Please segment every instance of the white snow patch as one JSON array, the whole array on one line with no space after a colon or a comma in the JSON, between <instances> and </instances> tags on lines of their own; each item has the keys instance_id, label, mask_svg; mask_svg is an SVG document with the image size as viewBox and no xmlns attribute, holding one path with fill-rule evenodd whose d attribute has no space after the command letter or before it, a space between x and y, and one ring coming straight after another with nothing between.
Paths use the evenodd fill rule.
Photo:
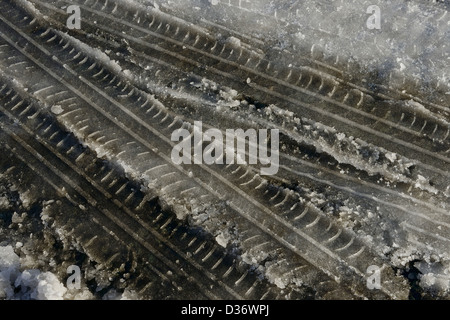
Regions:
<instances>
[{"instance_id":1,"label":"white snow patch","mask_svg":"<svg viewBox=\"0 0 450 320\"><path fill-rule=\"evenodd\" d=\"M346 137L345 133L338 133L336 136L339 141L341 141Z\"/></svg>"},{"instance_id":2,"label":"white snow patch","mask_svg":"<svg viewBox=\"0 0 450 320\"><path fill-rule=\"evenodd\" d=\"M219 101L219 106L226 106L232 108L237 107L240 105L240 101L234 99L239 94L236 90L228 88L224 88L224 90L220 90L219 92L220 96L224 101Z\"/></svg>"},{"instance_id":3,"label":"white snow patch","mask_svg":"<svg viewBox=\"0 0 450 320\"><path fill-rule=\"evenodd\" d=\"M229 235L225 234L222 232L220 232L215 238L218 244L223 247L226 248L230 239Z\"/></svg>"},{"instance_id":4,"label":"white snow patch","mask_svg":"<svg viewBox=\"0 0 450 320\"><path fill-rule=\"evenodd\" d=\"M5 196L0 196L0 210L4 210L9 208L10 207L10 203L7 197Z\"/></svg>"},{"instance_id":5,"label":"white snow patch","mask_svg":"<svg viewBox=\"0 0 450 320\"><path fill-rule=\"evenodd\" d=\"M0 299L11 299L14 295L14 289L12 284L20 273L19 269L20 265L20 259L15 253L12 246L6 246L4 247L0 247Z\"/></svg>"},{"instance_id":6,"label":"white snow patch","mask_svg":"<svg viewBox=\"0 0 450 320\"><path fill-rule=\"evenodd\" d=\"M114 289L109 290L102 298L104 300L139 300L139 295L134 291L127 288L126 288L123 293L118 292Z\"/></svg>"},{"instance_id":7,"label":"white snow patch","mask_svg":"<svg viewBox=\"0 0 450 320\"><path fill-rule=\"evenodd\" d=\"M129 78L130 74L129 72L123 72L121 67L116 60L111 60L109 56L102 51L98 49L94 48L75 38L66 33L56 30L54 31L69 42L75 47L89 56L93 57L97 61L101 62L105 66L110 69L113 73L118 74L122 74L128 79L133 80Z\"/></svg>"},{"instance_id":8,"label":"white snow patch","mask_svg":"<svg viewBox=\"0 0 450 320\"><path fill-rule=\"evenodd\" d=\"M64 112L64 109L59 105L54 105L51 107L51 111L55 114L58 115Z\"/></svg>"},{"instance_id":9,"label":"white snow patch","mask_svg":"<svg viewBox=\"0 0 450 320\"><path fill-rule=\"evenodd\" d=\"M14 285L16 288L21 287L20 293L21 292L22 299L45 300L62 300L64 295L67 290L54 274L50 272L46 272L42 273L36 269L32 269L30 270L26 270L21 273L19 277L15 280Z\"/></svg>"},{"instance_id":10,"label":"white snow patch","mask_svg":"<svg viewBox=\"0 0 450 320\"><path fill-rule=\"evenodd\" d=\"M419 189L428 191L429 192L436 194L438 193L438 190L430 185L429 182L430 181L421 175L418 175L417 179L414 186Z\"/></svg>"},{"instance_id":11,"label":"white snow patch","mask_svg":"<svg viewBox=\"0 0 450 320\"><path fill-rule=\"evenodd\" d=\"M241 40L233 36L232 36L228 38L227 37L227 42L237 47L240 47L241 45Z\"/></svg>"},{"instance_id":12,"label":"white snow patch","mask_svg":"<svg viewBox=\"0 0 450 320\"><path fill-rule=\"evenodd\" d=\"M21 260L14 250L12 246L0 246L0 299L43 300L62 300L67 290L63 284L59 280L56 275L50 272L42 272L37 269L31 269L20 272L21 264ZM19 248L23 246L22 242L17 242L15 246Z\"/></svg>"},{"instance_id":13,"label":"white snow patch","mask_svg":"<svg viewBox=\"0 0 450 320\"><path fill-rule=\"evenodd\" d=\"M391 152L387 152L385 155L387 159L388 159L392 162L393 162L397 159L397 155L395 153Z\"/></svg>"},{"instance_id":14,"label":"white snow patch","mask_svg":"<svg viewBox=\"0 0 450 320\"><path fill-rule=\"evenodd\" d=\"M441 117L427 109L424 105L412 99L406 101L406 106L413 110L413 111L430 118L445 126L446 126L450 127L450 122L449 122L443 117Z\"/></svg>"}]
</instances>

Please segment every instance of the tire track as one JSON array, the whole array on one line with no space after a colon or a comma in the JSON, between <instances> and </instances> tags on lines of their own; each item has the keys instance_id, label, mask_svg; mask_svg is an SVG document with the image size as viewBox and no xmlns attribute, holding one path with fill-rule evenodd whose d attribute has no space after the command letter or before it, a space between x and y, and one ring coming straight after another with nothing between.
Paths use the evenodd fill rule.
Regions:
<instances>
[{"instance_id":1,"label":"tire track","mask_svg":"<svg viewBox=\"0 0 450 320\"><path fill-rule=\"evenodd\" d=\"M167 32L170 35L169 31L175 29L170 27L170 22L163 21L159 24L157 28L157 32L152 32L154 31L137 28L146 21L140 17L138 13L133 16L133 22L139 20L139 25L128 23L118 21L104 13L82 6L82 8L86 9L92 13L107 19L111 19L115 22L120 23L125 26L131 27L134 29L138 29L140 32L149 33L154 37L160 37L160 39L171 42L176 45L180 45L177 39L182 37L175 37L172 41L170 36L166 36ZM197 43L200 43L210 41L216 41L215 39L210 37L208 39L205 35L196 35L194 45L190 46L192 48L186 47L197 53L201 53L208 56L208 58L214 58L220 60L220 62L229 63L229 64L238 68L232 61L224 61L222 57L212 57L212 55L208 54L205 49L211 45L207 43L203 43L203 46L198 46L202 48L200 49L197 48ZM256 58L256 56L250 52L244 48L243 48L239 55L236 61L242 60L254 58ZM245 70L251 72L253 71L255 75L265 77L265 80L277 81L270 78L269 75L257 73L257 70ZM300 87L294 89L298 90L308 92L309 95L314 96L317 94L309 90ZM278 71L278 70L274 72L277 74L292 73L292 70L284 71L286 70ZM327 100L327 94L323 94L322 98L326 101L334 103L338 103L338 101ZM413 130L411 132L409 129L400 127L399 130L405 130L408 132L417 134L417 132ZM323 82L328 79L320 79L320 87L323 87L325 85ZM441 107L441 110L445 111L449 111L448 107ZM270 61L265 61L263 62L257 62L260 64L268 64ZM220 48L216 50L223 53L223 50L228 51L228 48L224 49L220 50ZM106 10L107 6L105 4L101 9L102 11ZM384 119L373 118L378 121L384 122ZM287 83L282 83L287 87L292 87ZM390 123L391 126L394 125L398 127L397 123ZM230 50L236 49L230 44ZM165 27L161 26L161 23L165 23ZM367 118L371 116L371 114L366 114ZM205 37L206 39L199 38L199 36ZM120 8L126 12L126 8ZM192 41L195 39L186 39ZM115 6L116 11L117 13L117 6ZM230 56L234 56L233 52ZM310 68L306 68L307 70L311 70ZM242 55L246 58L241 58ZM320 73L315 75L320 76ZM152 26L156 24L153 22ZM167 31L160 31L165 29ZM298 77L293 76L294 79ZM230 60L229 58L224 60ZM254 69L253 67L248 69ZM334 87L332 90L336 90ZM214 43L216 45L218 44Z\"/></svg>"},{"instance_id":2,"label":"tire track","mask_svg":"<svg viewBox=\"0 0 450 320\"><path fill-rule=\"evenodd\" d=\"M189 56L182 61L193 64L199 69L202 64L215 66L207 68L209 71L213 70L221 76L226 77L228 81L233 80L237 87L244 92L248 92L250 86L257 91L250 91L250 96L270 95L272 99L260 99L263 101L276 102L273 97L284 100L291 106L287 107L295 112L299 112L298 105L299 105L320 115L321 119L325 115L333 124L336 119L342 123L344 123L344 127L338 125L343 131L356 136L363 136L366 140L375 142L375 144L387 144L380 141L388 141L398 143L400 148L395 152L404 151L403 154L412 158L423 161L417 165L425 169L425 174L431 178L435 184L440 186L445 189L447 186L447 181L441 179L448 176L448 170L444 170L438 169L435 165L436 160L444 161L441 168L447 168L449 159L432 148L426 149L431 144L422 142L413 143L409 142L415 139L409 136L403 140L395 138L398 123L407 122L409 127L404 129L416 136L422 134L426 127L430 128L430 133L435 134L440 131L440 143L448 144L448 137L450 130L448 126L438 130L438 124L429 126L433 121L425 118L423 121L417 116L409 111L405 110L398 114L398 118L390 124L389 129L383 133L383 128L378 128L374 130L367 126L374 123L377 124L382 123L385 115L372 115L377 113L376 109L370 101L374 98L370 98L367 104L363 103L364 97L369 95L359 94L355 97L352 91L346 92L345 87L339 95L345 100L354 101L357 111L361 116L362 112L372 119L369 124L364 121L362 125L354 122L354 119L348 120L348 112L354 112L355 107L347 106L343 106L347 111L345 120L339 115L331 114L330 112L311 105L315 102L320 104L323 99L328 103L333 103L342 109L343 103L335 101L328 97L326 91L323 95L310 91L308 97L301 98L295 95L290 95L285 92L281 94L277 91L270 91L266 90L268 81L283 87L287 90L308 91L300 86L296 86L286 81L267 75L263 72L252 70L256 68L243 67L246 72L252 72L256 74L256 78L260 77L264 80L265 86L260 86L255 79L249 84L243 85L241 79L246 79L246 74L242 75L235 70L240 68L239 63L233 62L228 58L224 58L226 55L225 44L222 50L219 48L214 51L220 52L218 57L212 54L206 52L205 46L214 48L214 42L209 44L206 39L191 36L192 40L190 40L191 45L174 39L182 38L182 35L174 36L166 35L167 32L157 31L149 31L148 28L144 28L128 23L121 22L118 18L111 17L104 13L86 7L85 9L90 12L94 12L92 19L97 18L110 19L118 24L122 23L123 29L131 28L128 33L133 34L137 30L142 34L157 38L158 45L150 44L146 41L142 40L107 27L111 23L99 23L95 24L94 28L102 29L113 35L124 37L128 40L136 43L135 48L139 51L158 50L162 46L163 57L168 55L175 56L179 59L180 54ZM280 73L291 75L285 77L296 79L306 78L304 86L309 87L315 83L318 87L317 91L320 92L323 88L328 86L323 84L324 79L314 79L313 75L307 76L292 76L292 71L283 71L279 72L277 68L273 67L267 61L257 60L252 64L261 65L267 65L267 69L276 74ZM191 56L178 48L182 46L193 51L195 55L202 54L205 56L198 62L188 57ZM167 26L171 25L167 22L163 21L158 25L155 21L156 17L152 20L157 30L161 30L168 29L169 31L175 29L169 27L165 28L161 26L165 22ZM375 141L371 136L358 134L354 132L354 128L346 126L354 124L359 129L376 137ZM236 61L246 60L240 56L246 57L250 54L241 48L241 53ZM134 21L139 21L139 25L143 24L145 20L140 18L138 13L132 17ZM224 64L224 69L230 69L234 71L232 75L218 67L221 63ZM176 49L171 45L167 45L161 44L161 40L177 45ZM210 62L206 59L215 59L220 62ZM300 114L309 115L303 108ZM331 92L336 91L334 84L334 89L327 88ZM308 101L314 99L311 103L304 103L301 101ZM429 160L424 161L423 155L427 156ZM366 108L368 111L361 111L360 108ZM355 119L361 121L360 116ZM246 64L253 58L251 56ZM183 37L184 41L189 42L189 39L185 40ZM259 58L253 56L254 60ZM202 46L196 43L205 44ZM449 149L448 146L443 150ZM411 129L414 125L415 129ZM340 113L336 108L337 113ZM441 145L440 149L444 148ZM215 44L218 46L216 40ZM244 51L247 55L243 54ZM411 151L405 151L407 149Z\"/></svg>"},{"instance_id":3,"label":"tire track","mask_svg":"<svg viewBox=\"0 0 450 320\"><path fill-rule=\"evenodd\" d=\"M220 6L207 6L203 16L221 24L224 19L217 19L217 15L222 14L230 20L236 21L238 25L244 25L248 33L262 39L266 42L266 47L274 47L275 51L294 51L295 57L300 57L296 51L302 51L306 54L311 53L311 58L319 61L318 66L331 70L337 68L346 72L346 76L354 81L364 82L368 73L372 71L365 69L362 74L357 71L365 61L353 59L349 51L341 53L335 39L341 39L350 44L354 51L363 50L366 46L384 55L386 59L392 58L385 51L395 54L387 44L386 38L377 33L362 39L353 32L359 25L350 23L350 28L342 19L342 15L334 14L343 8L336 3L324 3L316 0L311 3L293 2L287 9L286 4L274 5L267 1L253 2L254 10L240 11L236 5L229 6L226 1L222 1ZM427 100L437 101L441 104L447 100L445 93L449 89L445 80L427 79L427 87L433 94L421 89L420 80L410 73L409 78L400 70L394 70L386 69L382 77L373 74L377 90L392 92L398 90L409 89L417 95L416 91ZM406 4L399 1L394 4L378 3L382 11L394 12L403 6L410 8L421 7L423 11L433 14L420 15L416 12L405 15L388 16L383 23L387 29L396 29L400 26L415 29L409 22L419 19L422 26L431 26L441 30L447 30L445 17L448 10L436 3L432 6L421 5L422 1L413 1ZM158 9L181 17L190 22L202 25L197 18L195 6L183 10L181 5L164 1L159 4ZM362 12L372 3L368 1L356 1L344 4L344 8L351 8L351 13ZM417 43L408 39L406 43L408 52L416 53ZM423 62L436 71L434 59L427 59ZM316 20L327 20L331 17L333 23L317 24ZM308 18L304 11L315 15L311 22L307 24ZM411 98L406 92L398 92L398 97ZM278 40L279 36L288 38L287 44ZM299 30L302 41L296 38L296 34ZM441 51L441 58L445 61L446 57L445 53ZM402 37L409 36L406 28ZM385 68L381 63L374 68ZM323 13L316 14L314 7ZM361 14L359 22L363 22L364 18ZM201 2L195 2L196 5L202 7ZM245 23L253 20L257 23ZM261 28L256 27L262 21ZM316 37L321 41L311 40ZM330 68L323 63L334 66ZM439 35L444 36L445 32ZM345 34L350 31L350 35ZM443 71L440 76L444 75Z\"/></svg>"},{"instance_id":4,"label":"tire track","mask_svg":"<svg viewBox=\"0 0 450 320\"><path fill-rule=\"evenodd\" d=\"M389 188L380 186L374 182L364 182L370 180L359 172L353 173L348 171L344 174L338 171L342 169L333 168L328 158L323 159L299 160L298 158L282 153L280 171L276 176L280 178L272 178L272 180L278 181L280 186L283 184L288 185L295 177L302 181L301 185L309 185L312 181L330 186L337 190L345 192L352 196L365 199L360 203L369 200L384 206L389 207L391 211L395 210L398 218L403 221L407 221L412 216L416 216L419 220L412 222L422 233L427 229L429 237L439 241L439 244L435 242L434 245L445 251L450 240L447 236L450 228L448 213L445 209L426 201L420 200L423 196L423 190L414 197ZM208 110L202 109L198 110L198 117L193 117L201 120L201 113L207 119L214 119L220 123L220 115L214 114L207 116ZM278 127L271 123L262 122L261 126L266 128L271 126L278 129L282 132L287 129L286 125ZM249 168L251 174L249 178L250 181L255 180L259 170L255 168ZM237 121L234 127L245 128L250 128L242 121ZM184 120L189 123L193 123L193 119L184 116ZM405 191L411 192L412 185L405 187ZM251 117L246 117L253 123L259 123ZM304 170L305 166L314 169L314 171ZM228 117L222 121L230 123L230 118ZM392 195L391 199L386 200L386 195ZM204 124L204 129L213 128ZM187 104L184 100L182 105L186 108ZM398 197L404 198L404 201L398 201ZM422 206L422 210L418 209L417 206ZM411 202L415 205L410 207ZM320 174L322 178L317 178ZM352 187L348 185L354 183ZM303 180L306 176L307 180Z\"/></svg>"},{"instance_id":5,"label":"tire track","mask_svg":"<svg viewBox=\"0 0 450 320\"><path fill-rule=\"evenodd\" d=\"M157 211L146 204L148 200L142 192L132 191L129 182L123 177L117 177L123 182L115 183L118 189L109 182L117 175L114 168L105 169L105 164L96 158L86 149L72 151L79 146L63 143L67 140L76 141L74 137L58 128L48 117L42 117L41 112L35 108L27 107L20 113L21 119L16 118L1 106L0 111L10 119L12 123L20 123L21 130L2 127L10 138L9 146L13 140L15 145L9 148L22 159L37 173L45 172L49 169L63 181L46 178L48 183L77 207L81 206L95 217L89 217L89 221L101 221L100 227L110 228L112 223L123 230L114 232L126 243L130 238L146 249L166 266L162 272L157 270L157 276L167 280L166 272L181 275L182 279L198 287L207 298L243 298L228 286L230 282L235 284L236 289L243 290L246 298L255 297L253 294L267 295L267 290L275 290L248 273L240 274L230 262L232 258L228 256L216 245L212 245L200 236L192 236L187 228L164 212ZM92 230L87 237L84 232L90 225L84 222L81 227L77 226L78 236L85 238L82 242L87 247L98 247L98 243L93 243L99 236ZM103 259L108 261L107 264L118 265L123 261L112 245L113 255L110 250L105 253ZM39 123L40 131L32 145L30 137L34 135L32 130L23 124L27 118L33 117L34 124ZM6 94L2 100L8 101L7 105L14 107L14 92L3 85L1 92ZM173 245L163 235L178 233L178 238ZM211 265L211 257L219 257L218 261L212 265L212 270L205 269L204 265ZM192 249L193 257L189 258L187 254L178 248ZM54 146L59 146L70 155L71 161ZM48 129L37 120L50 123L55 129ZM142 216L142 212L152 212L153 218ZM109 191L100 185L97 181L109 186ZM201 257L202 263L195 262L196 257ZM134 210L130 200L138 204ZM175 280L171 281L178 290ZM93 173L93 178L89 178L89 173ZM74 193L82 196L74 198ZM104 218L98 217L99 213L103 214ZM166 248L161 250L161 242ZM221 280L222 274L228 274ZM23 140L25 135L29 141ZM61 162L61 168L56 167ZM43 165L48 168L42 170ZM196 281L191 280L194 275ZM31 162L32 157L37 159ZM138 207L139 214L135 213ZM129 194L123 190L128 189ZM266 292L260 293L265 288ZM122 234L126 231L126 237ZM215 290L213 295L211 288ZM191 293L187 292L187 298ZM19 147L23 152L19 152Z\"/></svg>"}]
</instances>

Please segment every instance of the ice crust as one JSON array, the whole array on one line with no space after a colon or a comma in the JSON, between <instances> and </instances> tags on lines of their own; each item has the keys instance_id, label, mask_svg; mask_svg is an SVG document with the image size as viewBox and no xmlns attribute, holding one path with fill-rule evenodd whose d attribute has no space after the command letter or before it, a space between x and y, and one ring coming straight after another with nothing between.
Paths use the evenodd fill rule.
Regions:
<instances>
[{"instance_id":1,"label":"ice crust","mask_svg":"<svg viewBox=\"0 0 450 320\"><path fill-rule=\"evenodd\" d=\"M26 269L21 272L21 264L19 256L15 253L12 245L0 246L0 299L45 300L62 300L67 289L59 280L56 275L50 272L42 272L37 269Z\"/></svg>"}]
</instances>

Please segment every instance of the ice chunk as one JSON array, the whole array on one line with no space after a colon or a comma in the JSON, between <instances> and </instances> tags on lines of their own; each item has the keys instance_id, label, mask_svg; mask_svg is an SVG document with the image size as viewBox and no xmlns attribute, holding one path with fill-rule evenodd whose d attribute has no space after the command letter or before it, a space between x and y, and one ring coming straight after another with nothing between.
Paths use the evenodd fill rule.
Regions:
<instances>
[{"instance_id":1,"label":"ice chunk","mask_svg":"<svg viewBox=\"0 0 450 320\"><path fill-rule=\"evenodd\" d=\"M229 241L230 240L229 235L226 235L222 232L218 234L215 239L216 239L217 243L221 246L225 248L226 248Z\"/></svg>"},{"instance_id":2,"label":"ice chunk","mask_svg":"<svg viewBox=\"0 0 450 320\"><path fill-rule=\"evenodd\" d=\"M58 115L64 112L63 108L59 105L54 105L51 107L51 111L55 114Z\"/></svg>"},{"instance_id":3,"label":"ice chunk","mask_svg":"<svg viewBox=\"0 0 450 320\"><path fill-rule=\"evenodd\" d=\"M62 300L64 295L67 290L54 274L50 272L46 272L42 273L36 269L32 269L30 270L26 270L18 277L14 283L15 287L21 287L22 299L45 300Z\"/></svg>"},{"instance_id":4,"label":"ice chunk","mask_svg":"<svg viewBox=\"0 0 450 320\"><path fill-rule=\"evenodd\" d=\"M7 246L0 247L0 299L8 299L12 298L14 294L14 290L11 284L12 284L20 272L19 273L20 264L20 260L14 251L12 246L9 245Z\"/></svg>"}]
</instances>

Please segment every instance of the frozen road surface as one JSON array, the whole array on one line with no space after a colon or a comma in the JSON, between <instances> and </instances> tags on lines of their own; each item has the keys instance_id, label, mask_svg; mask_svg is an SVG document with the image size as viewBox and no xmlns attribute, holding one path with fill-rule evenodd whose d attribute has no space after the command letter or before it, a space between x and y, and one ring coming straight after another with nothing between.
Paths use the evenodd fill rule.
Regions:
<instances>
[{"instance_id":1,"label":"frozen road surface","mask_svg":"<svg viewBox=\"0 0 450 320\"><path fill-rule=\"evenodd\" d=\"M450 49L450 6L447 1L235 0L47 0L1 0L0 5L0 299L192 299L229 300L282 299L449 299L450 286Z\"/></svg>"}]
</instances>

